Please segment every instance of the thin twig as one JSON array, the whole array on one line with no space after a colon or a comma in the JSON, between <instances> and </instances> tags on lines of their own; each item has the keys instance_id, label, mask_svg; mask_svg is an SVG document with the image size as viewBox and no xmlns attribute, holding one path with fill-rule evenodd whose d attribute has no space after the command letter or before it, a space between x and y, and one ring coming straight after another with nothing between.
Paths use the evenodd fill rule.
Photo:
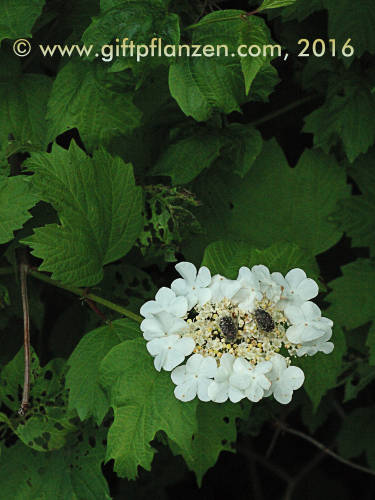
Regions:
<instances>
[{"instance_id":1,"label":"thin twig","mask_svg":"<svg viewBox=\"0 0 375 500\"><path fill-rule=\"evenodd\" d=\"M95 303L95 302L88 298L87 297L84 301L94 313L98 316L105 322L107 322L107 319L104 313L99 309ZM86 289L86 294L89 294L88 289Z\"/></svg>"},{"instance_id":2,"label":"thin twig","mask_svg":"<svg viewBox=\"0 0 375 500\"><path fill-rule=\"evenodd\" d=\"M329 448L322 443L321 443L310 436L302 432L292 428L281 422L277 420L277 424L282 428L282 430L288 433L299 437L310 443L316 447L324 452L325 454L330 456L336 460L352 468L371 475L375 476L375 470L370 469L352 462L342 457L334 452Z\"/></svg>"},{"instance_id":3,"label":"thin twig","mask_svg":"<svg viewBox=\"0 0 375 500\"><path fill-rule=\"evenodd\" d=\"M25 415L29 406L30 382L30 333L29 310L27 287L27 276L29 268L27 261L26 254L23 252L20 253L19 262L22 301L24 325L24 378L23 393L21 405L18 411L19 415Z\"/></svg>"},{"instance_id":4,"label":"thin twig","mask_svg":"<svg viewBox=\"0 0 375 500\"><path fill-rule=\"evenodd\" d=\"M281 428L277 426L274 432L270 443L265 454L265 459L269 459L276 445L276 444L281 432ZM292 408L290 407L286 407L281 417L280 416L280 421L285 422L286 419L292 410Z\"/></svg>"},{"instance_id":5,"label":"thin twig","mask_svg":"<svg viewBox=\"0 0 375 500\"><path fill-rule=\"evenodd\" d=\"M139 323L143 321L142 317L123 307L99 296L92 293L87 293L85 289L63 284L50 278L50 277L36 270L29 269L28 274L32 277L56 287L70 292L86 300L90 300L96 303L100 304L129 318ZM14 271L12 267L8 267L4 268L0 268L0 276L13 274Z\"/></svg>"},{"instance_id":6,"label":"thin twig","mask_svg":"<svg viewBox=\"0 0 375 500\"><path fill-rule=\"evenodd\" d=\"M261 464L262 466L266 468L272 472L284 481L289 484L293 479L281 468L275 464L267 460L261 455L251 450L244 446L237 445L237 452L241 453L249 458L249 460L255 460Z\"/></svg>"},{"instance_id":7,"label":"thin twig","mask_svg":"<svg viewBox=\"0 0 375 500\"><path fill-rule=\"evenodd\" d=\"M48 277L48 276L38 271L33 270L28 272L32 277L45 282L54 286L68 291L84 299L88 299L92 301L102 305L123 315L139 323L141 323L143 319L138 315L121 306L101 297L91 293L87 293L84 289L68 285L65 285Z\"/></svg>"},{"instance_id":8,"label":"thin twig","mask_svg":"<svg viewBox=\"0 0 375 500\"><path fill-rule=\"evenodd\" d=\"M252 483L253 492L253 496L254 500L263 500L263 495L261 483L259 479L259 476L257 472L257 467L255 458L251 458L253 459L250 459L250 471Z\"/></svg>"},{"instance_id":9,"label":"thin twig","mask_svg":"<svg viewBox=\"0 0 375 500\"><path fill-rule=\"evenodd\" d=\"M307 465L299 472L297 476L292 479L287 486L283 500L292 500L293 493L296 487L299 483L307 474L313 470L322 459L326 457L326 455L323 451L319 451Z\"/></svg>"},{"instance_id":10,"label":"thin twig","mask_svg":"<svg viewBox=\"0 0 375 500\"><path fill-rule=\"evenodd\" d=\"M273 120L281 115L286 113L301 105L316 99L320 96L314 95L310 95L292 102L289 104L254 121L249 123L249 125L258 126L266 122Z\"/></svg>"}]
</instances>

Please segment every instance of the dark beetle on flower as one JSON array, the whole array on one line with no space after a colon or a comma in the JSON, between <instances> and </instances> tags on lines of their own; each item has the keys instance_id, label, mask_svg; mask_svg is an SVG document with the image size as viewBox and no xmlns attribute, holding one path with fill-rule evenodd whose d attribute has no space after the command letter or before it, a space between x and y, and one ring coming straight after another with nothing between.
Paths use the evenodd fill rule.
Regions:
<instances>
[{"instance_id":1,"label":"dark beetle on flower","mask_svg":"<svg viewBox=\"0 0 375 500\"><path fill-rule=\"evenodd\" d=\"M266 332L270 332L274 330L275 326L275 324L270 314L263 309L259 308L257 309L256 309L254 313L255 319L259 328L264 331Z\"/></svg>"},{"instance_id":2,"label":"dark beetle on flower","mask_svg":"<svg viewBox=\"0 0 375 500\"><path fill-rule=\"evenodd\" d=\"M238 330L238 321L237 321L230 316L225 316L220 319L219 324L221 330L225 337L226 342L232 343L236 338Z\"/></svg>"}]
</instances>

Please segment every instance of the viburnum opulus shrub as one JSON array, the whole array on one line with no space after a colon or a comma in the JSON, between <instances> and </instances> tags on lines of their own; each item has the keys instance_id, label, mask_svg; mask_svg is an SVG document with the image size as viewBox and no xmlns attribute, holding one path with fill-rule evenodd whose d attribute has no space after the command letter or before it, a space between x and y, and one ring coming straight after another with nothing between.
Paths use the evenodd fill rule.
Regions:
<instances>
[{"instance_id":1,"label":"viburnum opulus shrub","mask_svg":"<svg viewBox=\"0 0 375 500\"><path fill-rule=\"evenodd\" d=\"M258 499L341 498L374 498L375 465L375 262L375 72L375 9L372 1L294 0L178 0L0 0L0 498L25 500L155 498L216 498L222 495Z\"/></svg>"}]
</instances>

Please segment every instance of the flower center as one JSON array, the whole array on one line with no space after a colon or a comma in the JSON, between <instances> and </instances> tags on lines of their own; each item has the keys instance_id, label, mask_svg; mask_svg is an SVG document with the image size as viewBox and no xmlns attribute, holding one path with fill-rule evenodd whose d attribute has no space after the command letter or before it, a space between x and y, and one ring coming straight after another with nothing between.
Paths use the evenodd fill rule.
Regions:
<instances>
[{"instance_id":1,"label":"flower center","mask_svg":"<svg viewBox=\"0 0 375 500\"><path fill-rule=\"evenodd\" d=\"M263 295L262 300L256 302L253 312L241 310L236 304L225 298L219 302L209 302L201 306L197 306L188 313L185 319L188 328L184 335L192 337L196 344L195 353L220 359L224 353L229 353L236 357L243 357L255 365L261 361L268 360L275 352L279 352L282 347L288 345L288 351L291 356L295 353L297 346L291 346L286 339L286 330L289 324L283 313L276 309L275 304Z\"/></svg>"}]
</instances>

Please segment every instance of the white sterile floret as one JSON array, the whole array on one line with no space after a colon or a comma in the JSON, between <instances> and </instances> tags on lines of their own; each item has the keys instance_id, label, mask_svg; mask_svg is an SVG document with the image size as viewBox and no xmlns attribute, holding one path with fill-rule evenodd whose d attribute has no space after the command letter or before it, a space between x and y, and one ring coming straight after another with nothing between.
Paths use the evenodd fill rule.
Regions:
<instances>
[{"instance_id":1,"label":"white sterile floret","mask_svg":"<svg viewBox=\"0 0 375 500\"><path fill-rule=\"evenodd\" d=\"M315 281L307 277L305 272L298 268L296 268L289 271L284 278L281 273L275 272L271 275L274 281L282 287L282 292L279 305L282 309L289 305L301 306L305 302L317 296L318 295L319 287Z\"/></svg>"},{"instance_id":2,"label":"white sterile floret","mask_svg":"<svg viewBox=\"0 0 375 500\"><path fill-rule=\"evenodd\" d=\"M147 302L142 306L140 310L140 314L146 318L149 318L156 314L162 312L166 312L171 314L177 317L182 317L186 314L188 307L187 300L184 296L177 297L174 291L166 287L162 287L156 294L155 299Z\"/></svg>"},{"instance_id":3,"label":"white sterile floret","mask_svg":"<svg viewBox=\"0 0 375 500\"><path fill-rule=\"evenodd\" d=\"M150 340L167 336L182 332L187 326L185 321L170 314L166 312L160 312L153 317L144 319L139 327L143 331L143 336L146 340Z\"/></svg>"},{"instance_id":4,"label":"white sterile floret","mask_svg":"<svg viewBox=\"0 0 375 500\"><path fill-rule=\"evenodd\" d=\"M233 302L237 304L239 308L245 311L250 311L250 312L254 310L256 301L260 301L262 298L262 294L260 288L260 283L256 276L249 268L245 267L241 267L238 274L237 281L240 285L240 289L233 297Z\"/></svg>"},{"instance_id":5,"label":"white sterile floret","mask_svg":"<svg viewBox=\"0 0 375 500\"><path fill-rule=\"evenodd\" d=\"M244 396L253 402L259 402L263 397L265 391L270 390L271 382L266 376L272 369L272 363L269 361L264 361L254 366L243 358L237 358L234 363L233 368L233 374L230 379L231 384L243 392Z\"/></svg>"},{"instance_id":6,"label":"white sterile floret","mask_svg":"<svg viewBox=\"0 0 375 500\"><path fill-rule=\"evenodd\" d=\"M208 388L208 395L211 400L218 403L223 403L229 398L231 402L235 403L244 398L244 393L231 383L231 377L233 374L233 365L235 360L234 356L226 352L220 359L220 365L215 376L214 381L212 381Z\"/></svg>"},{"instance_id":7,"label":"white sterile floret","mask_svg":"<svg viewBox=\"0 0 375 500\"><path fill-rule=\"evenodd\" d=\"M225 298L230 299L237 293L241 286L237 280L230 280L219 274L217 274L212 277L211 282L209 287L211 294L211 301L217 303L221 301Z\"/></svg>"},{"instance_id":8,"label":"white sterile floret","mask_svg":"<svg viewBox=\"0 0 375 500\"><path fill-rule=\"evenodd\" d=\"M209 269L206 267L201 267L198 272L196 268L192 263L186 262L180 262L175 267L176 269L182 277L177 279L172 282L171 287L177 296L181 296L186 297L188 304L188 309L192 308L197 304L202 305L211 299L211 291L207 288L210 284L211 280L211 275Z\"/></svg>"},{"instance_id":9,"label":"white sterile floret","mask_svg":"<svg viewBox=\"0 0 375 500\"><path fill-rule=\"evenodd\" d=\"M303 385L304 379L304 373L299 367L293 366L287 366L287 362L285 358L279 354L275 354L271 359L272 366L272 370L267 374L267 378L271 381L271 388L265 394L265 396L272 394L277 401L282 404L287 404L291 401L294 390L298 389Z\"/></svg>"},{"instance_id":10,"label":"white sterile floret","mask_svg":"<svg viewBox=\"0 0 375 500\"><path fill-rule=\"evenodd\" d=\"M320 309L315 303L310 302L306 302L299 307L293 306L287 306L285 309L284 314L291 324L286 333L287 339L291 342L298 344L313 341L318 339L330 331L333 324L333 322L327 318L322 317Z\"/></svg>"},{"instance_id":11,"label":"white sterile floret","mask_svg":"<svg viewBox=\"0 0 375 500\"><path fill-rule=\"evenodd\" d=\"M281 288L279 284L274 281L269 270L266 266L262 265L254 265L251 270L260 284L260 289L271 301L277 302L281 295Z\"/></svg>"},{"instance_id":12,"label":"white sterile floret","mask_svg":"<svg viewBox=\"0 0 375 500\"><path fill-rule=\"evenodd\" d=\"M190 355L193 351L195 346L194 340L190 337L182 337L178 335L170 335L170 336L154 339L148 342L146 346L149 353L155 357L154 364L156 370L160 371L162 367L165 371L170 371L183 362L186 356Z\"/></svg>"},{"instance_id":13,"label":"white sterile floret","mask_svg":"<svg viewBox=\"0 0 375 500\"><path fill-rule=\"evenodd\" d=\"M297 350L296 354L300 357L306 354L306 355L313 356L318 352L322 352L325 354L329 354L333 351L334 345L333 343L329 341L332 335L332 330L330 329L327 333L317 340L303 343L302 347Z\"/></svg>"},{"instance_id":14,"label":"white sterile floret","mask_svg":"<svg viewBox=\"0 0 375 500\"><path fill-rule=\"evenodd\" d=\"M217 365L215 359L211 357L204 357L199 354L195 354L190 357L185 365L176 367L171 374L172 381L177 385L174 391L176 398L182 401L191 401L197 394L200 401L209 401L208 391L208 387L217 371Z\"/></svg>"}]
</instances>

